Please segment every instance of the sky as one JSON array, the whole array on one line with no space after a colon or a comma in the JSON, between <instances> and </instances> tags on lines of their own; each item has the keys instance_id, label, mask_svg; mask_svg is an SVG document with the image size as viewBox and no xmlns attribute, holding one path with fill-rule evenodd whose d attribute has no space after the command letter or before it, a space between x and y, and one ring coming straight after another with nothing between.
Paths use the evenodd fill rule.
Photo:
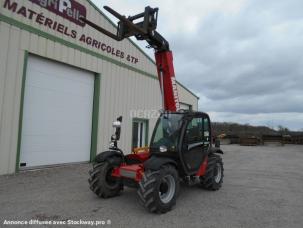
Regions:
<instances>
[{"instance_id":1,"label":"sky","mask_svg":"<svg viewBox=\"0 0 303 228\"><path fill-rule=\"evenodd\" d=\"M273 128L281 125L292 130L303 130L303 10L303 0L297 0L196 0L153 0L149 1L143 0L138 1L132 0L92 0L100 8L106 5L127 16L139 13L144 11L145 6L159 7L158 27L157 31L167 39L174 54L174 63L177 80L199 96L199 110L210 114L212 121L227 122L234 122L255 125L263 125ZM152 50L145 49L146 43L137 41L135 42L153 57Z\"/></svg>"}]
</instances>

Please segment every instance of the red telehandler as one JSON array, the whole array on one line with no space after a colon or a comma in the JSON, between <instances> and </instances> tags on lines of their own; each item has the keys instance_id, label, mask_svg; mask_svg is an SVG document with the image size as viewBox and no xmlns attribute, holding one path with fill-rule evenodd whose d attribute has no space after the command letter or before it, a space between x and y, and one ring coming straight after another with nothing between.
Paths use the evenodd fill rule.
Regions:
<instances>
[{"instance_id":1,"label":"red telehandler","mask_svg":"<svg viewBox=\"0 0 303 228\"><path fill-rule=\"evenodd\" d=\"M108 150L97 155L93 164L93 168L90 172L89 184L92 191L101 198L113 197L119 195L125 186L138 188L137 192L141 202L148 211L155 213L164 213L171 210L176 203L180 179L189 185L198 184L209 190L217 190L222 186L223 178L223 163L220 154L224 154L220 148L212 146L211 122L207 113L179 110L179 101L174 71L172 53L169 48L169 44L157 31L158 8L146 7L144 12L134 16L125 17L105 5L107 11L119 19L116 35L82 17L83 22L115 40L120 41L128 37L135 36L137 40L144 40L154 49L159 81L163 99L163 109L154 129L148 151L125 155L118 147L117 143L120 138L122 116L113 123L113 127L117 130L111 138L111 142Z\"/></svg>"}]
</instances>

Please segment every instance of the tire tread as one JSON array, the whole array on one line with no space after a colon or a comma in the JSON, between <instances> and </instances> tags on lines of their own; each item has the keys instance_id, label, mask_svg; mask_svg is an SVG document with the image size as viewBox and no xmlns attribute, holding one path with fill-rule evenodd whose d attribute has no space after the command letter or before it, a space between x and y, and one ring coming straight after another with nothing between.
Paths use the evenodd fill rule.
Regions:
<instances>
[{"instance_id":1,"label":"tire tread","mask_svg":"<svg viewBox=\"0 0 303 228\"><path fill-rule=\"evenodd\" d=\"M143 176L143 177L140 183L139 182L139 187L137 191L141 204L149 211L153 213L165 213L171 210L174 205L175 207L176 201L176 197L173 198L171 202L167 205L164 206L159 203L158 197L155 197L156 194L158 194L157 185L162 172L163 173L174 173L174 174L176 178L176 192L175 194L177 195L179 187L178 173L174 167L170 165L165 165L159 170L155 171L147 170Z\"/></svg>"},{"instance_id":2,"label":"tire tread","mask_svg":"<svg viewBox=\"0 0 303 228\"><path fill-rule=\"evenodd\" d=\"M119 182L119 185L115 188L111 189L107 187L106 186L105 181L105 177L101 175L105 175L107 167L110 164L107 162L102 162L93 165L93 169L88 172L90 176L88 180L90 188L98 197L102 198L106 198L113 197L119 195L123 188L122 182Z\"/></svg>"},{"instance_id":3,"label":"tire tread","mask_svg":"<svg viewBox=\"0 0 303 228\"><path fill-rule=\"evenodd\" d=\"M215 191L219 190L222 186L224 174L224 170L222 158L220 156L213 154L212 155L208 157L208 163L205 175L201 177L200 178L200 185L205 189ZM215 182L214 177L214 170L217 163L221 163L222 173L221 181L218 183Z\"/></svg>"}]
</instances>

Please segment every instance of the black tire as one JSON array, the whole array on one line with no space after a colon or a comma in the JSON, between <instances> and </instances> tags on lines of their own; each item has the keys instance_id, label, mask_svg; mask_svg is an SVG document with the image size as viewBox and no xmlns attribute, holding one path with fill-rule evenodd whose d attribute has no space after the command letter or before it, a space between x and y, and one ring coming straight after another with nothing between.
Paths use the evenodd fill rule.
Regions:
<instances>
[{"instance_id":1,"label":"black tire","mask_svg":"<svg viewBox=\"0 0 303 228\"><path fill-rule=\"evenodd\" d=\"M219 190L222 186L224 174L224 170L222 158L220 156L216 155L212 155L208 157L208 164L205 175L201 177L200 178L200 182L201 186L205 189L214 191Z\"/></svg>"},{"instance_id":2,"label":"black tire","mask_svg":"<svg viewBox=\"0 0 303 228\"><path fill-rule=\"evenodd\" d=\"M139 184L139 188L137 192L139 196L141 202L145 208L149 211L153 213L165 213L171 210L176 203L176 199L179 191L179 180L178 173L174 167L170 165L164 165L160 170L156 171L147 170L144 175L143 178Z\"/></svg>"},{"instance_id":3,"label":"black tire","mask_svg":"<svg viewBox=\"0 0 303 228\"><path fill-rule=\"evenodd\" d=\"M102 163L98 163L94 164L93 169L89 171L90 178L88 180L90 187L90 188L98 197L103 198L107 198L116 196L120 194L120 193L123 189L123 185L121 179L113 177L110 175L114 167L108 162L100 162Z\"/></svg>"}]
</instances>

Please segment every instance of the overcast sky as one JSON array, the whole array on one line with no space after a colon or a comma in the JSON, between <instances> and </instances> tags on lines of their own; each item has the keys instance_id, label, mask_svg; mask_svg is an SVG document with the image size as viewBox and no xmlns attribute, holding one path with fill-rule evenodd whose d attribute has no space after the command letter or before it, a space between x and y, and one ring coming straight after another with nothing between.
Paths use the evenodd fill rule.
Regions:
<instances>
[{"instance_id":1,"label":"overcast sky","mask_svg":"<svg viewBox=\"0 0 303 228\"><path fill-rule=\"evenodd\" d=\"M100 7L107 5L128 16L143 11L145 6L159 7L158 31L169 41L174 55L175 70L177 79L200 97L199 109L209 113L214 121L221 121L245 123L275 127L282 125L294 130L303 130L303 0L188 0L142 1L132 0L93 0ZM145 48L145 43L137 42L141 47ZM153 55L150 50L145 49L149 54Z\"/></svg>"}]
</instances>

